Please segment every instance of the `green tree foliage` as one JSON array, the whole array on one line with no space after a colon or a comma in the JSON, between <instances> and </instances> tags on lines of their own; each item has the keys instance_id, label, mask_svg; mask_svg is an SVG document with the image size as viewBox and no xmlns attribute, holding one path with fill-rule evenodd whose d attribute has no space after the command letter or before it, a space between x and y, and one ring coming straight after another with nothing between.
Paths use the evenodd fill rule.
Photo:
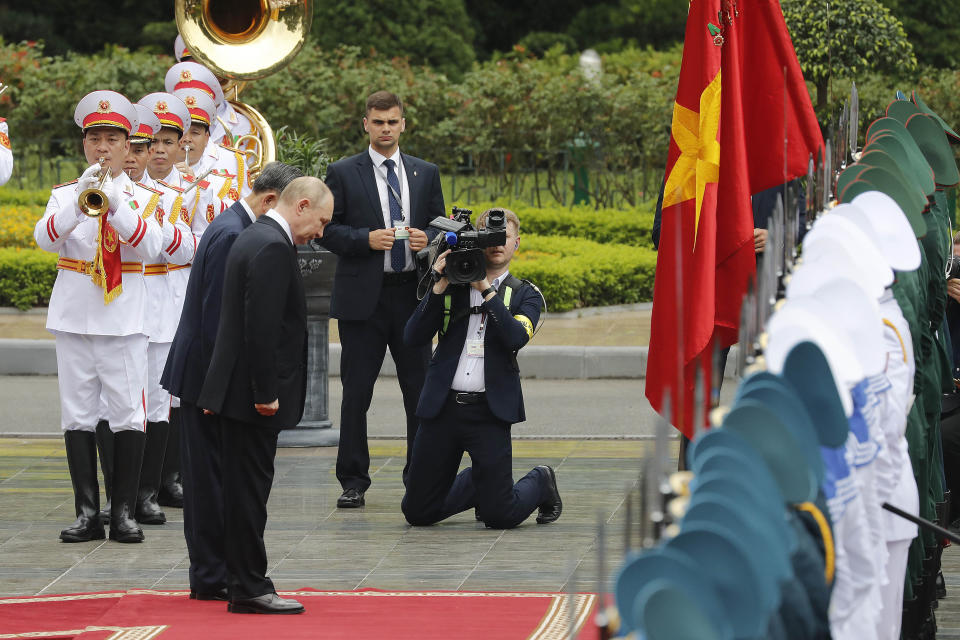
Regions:
<instances>
[{"instance_id":1,"label":"green tree foliage","mask_svg":"<svg viewBox=\"0 0 960 640\"><path fill-rule=\"evenodd\" d=\"M421 0L417 2L384 2L380 0L341 0L336 2L315 2L315 15L311 35L312 40L322 49L331 50L340 45L358 46L365 51L374 50L389 56L408 58L414 65L428 65L457 79L469 68L475 58L473 47L474 31L466 11L464 0Z\"/></svg>"},{"instance_id":2,"label":"green tree foliage","mask_svg":"<svg viewBox=\"0 0 960 640\"><path fill-rule=\"evenodd\" d=\"M614 52L630 47L647 47L660 48L683 40L687 14L688 3L671 0L620 0L581 8L567 30L583 48L592 47L605 52Z\"/></svg>"},{"instance_id":3,"label":"green tree foliage","mask_svg":"<svg viewBox=\"0 0 960 640\"><path fill-rule=\"evenodd\" d=\"M916 68L917 63L910 43L899 20L877 0L783 0L782 7L798 58L806 78L815 84L817 113L824 114L828 101L828 86L832 77L857 77L868 72L906 73Z\"/></svg>"},{"instance_id":4,"label":"green tree foliage","mask_svg":"<svg viewBox=\"0 0 960 640\"><path fill-rule=\"evenodd\" d=\"M960 68L960 22L957 15L958 6L954 3L937 0L881 0L884 5L902 21L905 30L914 47L919 63L941 68Z\"/></svg>"},{"instance_id":5,"label":"green tree foliage","mask_svg":"<svg viewBox=\"0 0 960 640\"><path fill-rule=\"evenodd\" d=\"M44 41L48 55L62 55L68 52L93 53L102 49L107 44L116 44L134 50L144 44L157 45L152 40L144 40L144 25L156 22L174 23L174 2L144 2L140 0L114 0L108 4L98 0L48 0L42 3L20 2L0 3L0 37L9 42L30 41ZM175 31L162 49L164 53L172 50Z\"/></svg>"},{"instance_id":6,"label":"green tree foliage","mask_svg":"<svg viewBox=\"0 0 960 640\"><path fill-rule=\"evenodd\" d=\"M494 52L508 52L526 36L533 32L565 33L581 7L608 4L607 0L527 0L520 2L513 0L471 0L466 4L471 22L477 28L476 45L483 58L488 57Z\"/></svg>"}]
</instances>

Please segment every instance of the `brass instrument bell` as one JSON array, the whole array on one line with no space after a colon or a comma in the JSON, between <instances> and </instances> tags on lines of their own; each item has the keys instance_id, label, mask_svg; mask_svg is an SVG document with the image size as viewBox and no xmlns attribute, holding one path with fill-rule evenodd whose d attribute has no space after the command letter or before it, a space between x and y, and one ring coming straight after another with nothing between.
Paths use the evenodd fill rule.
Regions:
<instances>
[{"instance_id":1,"label":"brass instrument bell","mask_svg":"<svg viewBox=\"0 0 960 640\"><path fill-rule=\"evenodd\" d=\"M97 187L89 188L81 192L78 198L78 207L87 217L97 218L107 213L110 205L109 199L102 189L110 174L109 168L105 165L105 158L100 158L101 170L98 175Z\"/></svg>"}]
</instances>

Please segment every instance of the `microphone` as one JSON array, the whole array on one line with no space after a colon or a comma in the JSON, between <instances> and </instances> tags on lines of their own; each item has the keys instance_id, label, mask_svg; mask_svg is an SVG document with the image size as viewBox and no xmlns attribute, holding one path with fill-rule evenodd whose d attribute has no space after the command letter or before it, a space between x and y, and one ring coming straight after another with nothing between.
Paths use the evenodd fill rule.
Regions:
<instances>
[{"instance_id":1,"label":"microphone","mask_svg":"<svg viewBox=\"0 0 960 640\"><path fill-rule=\"evenodd\" d=\"M446 243L450 246L456 246L458 238L456 232L448 231L445 236Z\"/></svg>"}]
</instances>

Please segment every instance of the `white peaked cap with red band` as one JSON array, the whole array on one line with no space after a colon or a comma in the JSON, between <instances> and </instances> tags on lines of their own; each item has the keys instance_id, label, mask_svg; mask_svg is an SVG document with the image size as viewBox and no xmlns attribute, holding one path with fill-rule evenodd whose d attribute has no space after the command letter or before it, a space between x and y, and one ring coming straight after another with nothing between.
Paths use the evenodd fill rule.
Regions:
<instances>
[{"instance_id":1,"label":"white peaked cap with red band","mask_svg":"<svg viewBox=\"0 0 960 640\"><path fill-rule=\"evenodd\" d=\"M131 142L148 142L152 141L161 128L161 122L154 112L150 108L138 103L133 105L137 112L139 124L137 130L132 133Z\"/></svg>"},{"instance_id":2,"label":"white peaked cap with red band","mask_svg":"<svg viewBox=\"0 0 960 640\"><path fill-rule=\"evenodd\" d=\"M174 49L174 53L176 58L179 63L186 57L191 57L190 53L184 42L182 35L178 34L175 40Z\"/></svg>"},{"instance_id":3,"label":"white peaked cap with red band","mask_svg":"<svg viewBox=\"0 0 960 640\"><path fill-rule=\"evenodd\" d=\"M136 110L127 98L117 92L106 90L98 90L88 94L80 100L75 110L74 119L77 125L84 130L95 127L110 127L119 128L130 134L137 130L138 118Z\"/></svg>"},{"instance_id":4,"label":"white peaked cap with red band","mask_svg":"<svg viewBox=\"0 0 960 640\"><path fill-rule=\"evenodd\" d=\"M213 101L206 92L198 89L181 89L174 92L174 95L181 99L187 107L190 113L192 120L210 126L216 113L216 107Z\"/></svg>"},{"instance_id":5,"label":"white peaked cap with red band","mask_svg":"<svg viewBox=\"0 0 960 640\"><path fill-rule=\"evenodd\" d=\"M170 93L157 92L146 95L137 103L153 111L163 127L169 127L177 129L181 132L188 128L191 120L190 112L183 100Z\"/></svg>"},{"instance_id":6,"label":"white peaked cap with red band","mask_svg":"<svg viewBox=\"0 0 960 640\"><path fill-rule=\"evenodd\" d=\"M213 101L217 107L225 100L219 81L213 73L201 64L191 61L185 61L173 65L165 75L165 91L173 93L186 89L196 89L205 92Z\"/></svg>"}]
</instances>

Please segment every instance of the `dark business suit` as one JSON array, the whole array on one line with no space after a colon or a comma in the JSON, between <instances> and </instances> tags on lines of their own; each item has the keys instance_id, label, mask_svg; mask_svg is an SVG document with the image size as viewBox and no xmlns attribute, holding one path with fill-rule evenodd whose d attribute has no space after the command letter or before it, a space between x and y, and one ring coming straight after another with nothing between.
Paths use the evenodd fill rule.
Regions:
<instances>
[{"instance_id":1,"label":"dark business suit","mask_svg":"<svg viewBox=\"0 0 960 640\"><path fill-rule=\"evenodd\" d=\"M375 383L388 345L395 364L404 403L408 446L406 474L418 422L415 413L429 358L429 345L406 346L403 342L403 328L417 304L415 272L384 275L384 252L369 248L369 231L386 228L369 150L359 154L328 166L326 181L334 196L334 209L331 223L325 229L321 244L339 257L332 291L331 316L337 319L341 346L341 381L343 386L337 471L337 477L344 489L354 488L365 491L370 485L366 414L371 402ZM409 226L426 230L432 218L445 215L439 172L436 166L405 154L400 154L410 194Z\"/></svg>"},{"instance_id":2,"label":"dark business suit","mask_svg":"<svg viewBox=\"0 0 960 640\"><path fill-rule=\"evenodd\" d=\"M547 479L539 469L532 470L514 485L512 477L511 424L525 420L519 372L513 355L529 341L527 330L514 316L525 316L535 327L541 310L541 295L525 282L511 294L509 310L503 302L504 283L497 296L479 306L487 314L483 359L485 395L476 404L458 404L451 387L467 337L470 301L468 287L450 287L452 319L446 332L441 336L431 361L417 412L422 421L415 442L402 509L408 522L415 525L428 525L475 506L479 517L490 527L509 528L520 524L544 501ZM444 295L435 295L431 291L421 302L406 326L405 338L410 345L428 344L444 323ZM471 455L471 467L457 474L464 450Z\"/></svg>"},{"instance_id":3,"label":"dark business suit","mask_svg":"<svg viewBox=\"0 0 960 640\"><path fill-rule=\"evenodd\" d=\"M279 223L264 215L237 237L226 261L220 319L213 354L197 404L219 415L221 426L225 538L225 549L230 597L235 601L275 592L272 582L266 575L267 562L263 539L267 516L266 507L274 475L274 460L279 430L294 427L300 421L304 407L307 333L304 291L294 246ZM266 404L279 400L279 409L274 416L259 415L254 404Z\"/></svg>"},{"instance_id":4,"label":"dark business suit","mask_svg":"<svg viewBox=\"0 0 960 640\"><path fill-rule=\"evenodd\" d=\"M212 594L226 587L226 568L223 546L223 513L220 453L220 428L218 416L204 414L196 404L212 354L220 313L224 269L229 251L237 237L253 221L238 201L215 219L206 230L198 246L191 271L177 332L172 344L160 384L181 400L181 472L184 489L184 534L190 559L190 588L200 594Z\"/></svg>"}]
</instances>

